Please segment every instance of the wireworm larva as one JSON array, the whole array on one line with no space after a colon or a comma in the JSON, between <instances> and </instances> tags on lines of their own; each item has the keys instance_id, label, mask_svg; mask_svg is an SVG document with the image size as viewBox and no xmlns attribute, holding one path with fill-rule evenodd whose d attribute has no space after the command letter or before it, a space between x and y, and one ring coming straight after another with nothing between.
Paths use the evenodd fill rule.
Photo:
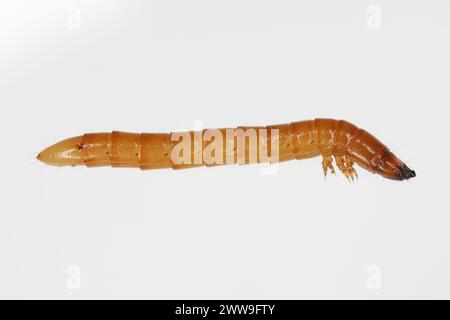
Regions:
<instances>
[{"instance_id":1,"label":"wireworm larva","mask_svg":"<svg viewBox=\"0 0 450 320\"><path fill-rule=\"evenodd\" d=\"M114 131L110 133L92 133L63 140L42 151L36 158L45 163L54 166L83 165L90 167L104 166L121 167L138 167L145 170L167 168L179 169L206 165L207 166L226 164L242 164L285 161L289 160L310 158L321 155L323 157L322 164L325 177L329 169L334 174L333 157L339 170L350 180L357 176L354 163L371 172L379 174L386 178L396 180L405 180L416 176L414 171L410 169L373 135L344 120L316 119L262 127L241 127L226 129L208 129L196 132L150 133L137 134Z\"/></svg>"}]
</instances>

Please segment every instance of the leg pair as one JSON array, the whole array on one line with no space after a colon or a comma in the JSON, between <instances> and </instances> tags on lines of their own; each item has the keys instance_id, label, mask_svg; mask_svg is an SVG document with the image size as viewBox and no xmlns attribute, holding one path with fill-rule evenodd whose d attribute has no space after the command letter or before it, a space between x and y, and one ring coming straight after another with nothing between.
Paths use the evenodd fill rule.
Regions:
<instances>
[{"instance_id":1,"label":"leg pair","mask_svg":"<svg viewBox=\"0 0 450 320\"><path fill-rule=\"evenodd\" d=\"M322 166L323 164L323 171L326 178L328 170L330 170L332 174L335 174L335 170L333 166L333 156L336 162L338 168L345 176L349 181L354 181L355 177L358 178L357 172L354 168L354 162L349 158L344 155L341 156L335 155L323 155Z\"/></svg>"}]
</instances>

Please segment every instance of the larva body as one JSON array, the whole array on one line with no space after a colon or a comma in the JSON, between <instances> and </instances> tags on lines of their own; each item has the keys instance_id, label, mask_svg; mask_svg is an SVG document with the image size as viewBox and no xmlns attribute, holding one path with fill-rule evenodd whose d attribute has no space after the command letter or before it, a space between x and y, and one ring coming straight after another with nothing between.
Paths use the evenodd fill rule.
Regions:
<instances>
[{"instance_id":1,"label":"larva body","mask_svg":"<svg viewBox=\"0 0 450 320\"><path fill-rule=\"evenodd\" d=\"M45 163L58 166L73 165L125 167L138 167L144 170L168 168L179 169L207 165L242 164L285 161L323 156L322 166L326 176L328 170L334 171L332 163L334 158L338 167L348 179L353 179L356 174L354 163L367 170L393 180L404 180L415 176L415 172L411 170L401 161L383 144L371 134L344 120L316 119L262 127L240 127L232 129L210 129L199 132L171 133L166 134L154 133L128 133L115 131L110 133L90 133L64 140L42 151L37 158ZM191 141L180 148L181 142ZM244 141L243 145L238 143Z\"/></svg>"}]
</instances>

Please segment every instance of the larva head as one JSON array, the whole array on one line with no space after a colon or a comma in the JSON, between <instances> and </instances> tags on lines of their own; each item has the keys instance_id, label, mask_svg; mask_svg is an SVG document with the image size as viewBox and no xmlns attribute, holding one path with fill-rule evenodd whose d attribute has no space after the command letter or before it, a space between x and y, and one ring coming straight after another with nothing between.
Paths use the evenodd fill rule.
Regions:
<instances>
[{"instance_id":1,"label":"larva head","mask_svg":"<svg viewBox=\"0 0 450 320\"><path fill-rule=\"evenodd\" d=\"M385 151L383 155L376 160L375 165L374 171L379 174L386 178L394 180L407 180L416 176L415 171L412 170L405 164L400 160L390 151Z\"/></svg>"}]
</instances>

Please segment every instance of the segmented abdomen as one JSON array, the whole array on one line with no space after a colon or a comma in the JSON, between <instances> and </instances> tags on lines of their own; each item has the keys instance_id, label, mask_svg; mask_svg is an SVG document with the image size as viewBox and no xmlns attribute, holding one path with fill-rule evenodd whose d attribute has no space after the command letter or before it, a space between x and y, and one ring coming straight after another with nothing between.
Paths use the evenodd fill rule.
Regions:
<instances>
[{"instance_id":1,"label":"segmented abdomen","mask_svg":"<svg viewBox=\"0 0 450 320\"><path fill-rule=\"evenodd\" d=\"M366 132L345 121L338 121L330 119L318 119L314 120L304 121L262 127L240 127L233 129L215 129L223 135L221 143L205 136L209 130L198 132L190 132L165 134L155 133L144 133L140 134L115 131L111 133L95 133L85 134L80 145L82 153L82 162L89 167L110 165L114 167L139 167L143 169L150 169L171 168L178 169L205 165L257 163L270 161L273 146L276 142L278 146L278 160L282 161L315 157L319 155L346 154L350 146L358 148L360 144L358 139ZM182 163L173 161L172 152L186 137L190 138L191 155L189 160ZM208 161L204 151L211 143L215 143L216 152L222 151L221 161ZM238 153L238 137L245 137L245 152ZM183 157L182 149L177 156ZM274 134L276 128L278 135Z\"/></svg>"}]
</instances>

